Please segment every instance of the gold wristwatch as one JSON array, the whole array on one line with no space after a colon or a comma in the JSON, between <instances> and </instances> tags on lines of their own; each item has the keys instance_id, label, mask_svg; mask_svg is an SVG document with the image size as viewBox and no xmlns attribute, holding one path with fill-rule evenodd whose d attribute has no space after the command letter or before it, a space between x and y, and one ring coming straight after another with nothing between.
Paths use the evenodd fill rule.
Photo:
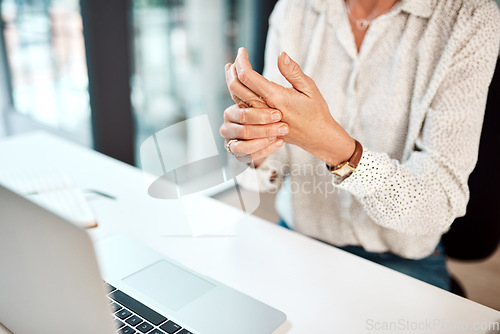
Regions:
<instances>
[{"instance_id":1,"label":"gold wristwatch","mask_svg":"<svg viewBox=\"0 0 500 334\"><path fill-rule=\"evenodd\" d=\"M360 160L362 156L363 150L362 145L355 139L355 149L353 154L348 160L334 166L330 166L326 164L327 169L333 174L339 177L343 180L350 176L354 171L357 167Z\"/></svg>"}]
</instances>

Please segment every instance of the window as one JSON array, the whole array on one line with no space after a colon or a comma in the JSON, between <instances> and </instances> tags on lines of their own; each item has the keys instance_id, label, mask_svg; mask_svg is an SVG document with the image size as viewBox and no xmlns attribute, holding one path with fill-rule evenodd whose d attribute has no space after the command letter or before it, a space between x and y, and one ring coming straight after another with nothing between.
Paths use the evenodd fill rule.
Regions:
<instances>
[{"instance_id":1,"label":"window","mask_svg":"<svg viewBox=\"0 0 500 334\"><path fill-rule=\"evenodd\" d=\"M88 88L88 82L82 26L82 21L78 0L44 0L40 1L18 0L3 0L1 4L5 50L10 72L10 86L12 98L12 110L14 114L8 125L17 128L16 120L22 119L32 121L30 128L36 128L36 124L41 124L47 128L70 134L78 141L89 143L90 133L90 112Z\"/></svg>"},{"instance_id":2,"label":"window","mask_svg":"<svg viewBox=\"0 0 500 334\"><path fill-rule=\"evenodd\" d=\"M225 84L224 65L234 60L237 47L241 45L249 46L253 40L252 30L244 24L253 18L252 11L244 14L245 21L238 20L239 14L242 10L255 7L256 1L205 0L173 1L134 0L132 11L133 52L132 101L136 123L136 152L140 151L141 144L150 136L160 130L192 117L207 114L219 152L224 151L223 140L217 131L223 120L223 110L232 103ZM193 152L206 150L204 141L197 132L181 131L172 131L168 140L171 147L176 147L171 158L184 162L185 156ZM139 165L141 157L136 153L136 160ZM197 171L202 174L208 171Z\"/></svg>"},{"instance_id":3,"label":"window","mask_svg":"<svg viewBox=\"0 0 500 334\"><path fill-rule=\"evenodd\" d=\"M93 147L101 152L129 163L140 162L139 147L149 136L171 125L196 116L207 115L218 150L223 151L223 140L217 132L223 118L223 110L232 103L225 84L224 65L234 59L238 46L246 46L257 69L262 61L263 39L258 33L265 30L268 13L264 16L261 9L276 1L252 0L50 0L0 0L0 13L3 25L0 40L0 113L5 113L7 134L13 134L32 129L43 128ZM198 134L179 131L169 139L178 147L178 154L184 155L194 150L203 150L205 145ZM4 130L0 121L0 135Z\"/></svg>"}]
</instances>

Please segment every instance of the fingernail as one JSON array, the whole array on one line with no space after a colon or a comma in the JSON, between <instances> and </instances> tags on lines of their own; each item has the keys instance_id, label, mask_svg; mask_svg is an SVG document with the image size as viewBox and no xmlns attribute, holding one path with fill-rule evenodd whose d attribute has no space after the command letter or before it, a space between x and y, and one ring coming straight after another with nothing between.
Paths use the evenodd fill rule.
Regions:
<instances>
[{"instance_id":1,"label":"fingernail","mask_svg":"<svg viewBox=\"0 0 500 334\"><path fill-rule=\"evenodd\" d=\"M291 60L287 53L286 52L282 52L284 53L284 57L283 62L286 66L287 65L289 64Z\"/></svg>"},{"instance_id":2,"label":"fingernail","mask_svg":"<svg viewBox=\"0 0 500 334\"><path fill-rule=\"evenodd\" d=\"M275 136L273 137L269 137L269 140L272 141L276 140L277 137Z\"/></svg>"},{"instance_id":3,"label":"fingernail","mask_svg":"<svg viewBox=\"0 0 500 334\"><path fill-rule=\"evenodd\" d=\"M273 121L277 121L281 119L281 113L279 112L273 112L271 115L271 117Z\"/></svg>"},{"instance_id":4,"label":"fingernail","mask_svg":"<svg viewBox=\"0 0 500 334\"><path fill-rule=\"evenodd\" d=\"M225 69L226 71L230 68L231 64L232 63L228 63L225 65Z\"/></svg>"},{"instance_id":5,"label":"fingernail","mask_svg":"<svg viewBox=\"0 0 500 334\"><path fill-rule=\"evenodd\" d=\"M281 146L283 143L283 139L278 139L274 144L274 145L279 146Z\"/></svg>"},{"instance_id":6,"label":"fingernail","mask_svg":"<svg viewBox=\"0 0 500 334\"><path fill-rule=\"evenodd\" d=\"M279 134L282 135L286 135L289 131L288 127L286 126L281 126L279 129Z\"/></svg>"}]
</instances>

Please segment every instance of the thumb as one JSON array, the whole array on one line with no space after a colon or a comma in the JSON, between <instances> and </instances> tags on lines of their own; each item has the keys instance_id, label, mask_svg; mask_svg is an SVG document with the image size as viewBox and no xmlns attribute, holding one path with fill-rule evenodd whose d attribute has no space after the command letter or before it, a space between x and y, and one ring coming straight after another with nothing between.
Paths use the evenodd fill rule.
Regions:
<instances>
[{"instance_id":1,"label":"thumb","mask_svg":"<svg viewBox=\"0 0 500 334\"><path fill-rule=\"evenodd\" d=\"M297 90L303 93L308 96L312 96L313 91L317 88L313 80L305 74L303 72L300 67L295 61L290 58L286 52L282 52L278 58L278 67L281 73L292 86Z\"/></svg>"}]
</instances>

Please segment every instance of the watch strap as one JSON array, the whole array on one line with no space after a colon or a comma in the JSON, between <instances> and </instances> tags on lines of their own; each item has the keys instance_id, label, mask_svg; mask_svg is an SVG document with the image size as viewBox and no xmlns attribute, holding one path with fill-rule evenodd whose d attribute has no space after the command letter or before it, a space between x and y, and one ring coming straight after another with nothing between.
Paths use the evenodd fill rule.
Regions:
<instances>
[{"instance_id":1,"label":"watch strap","mask_svg":"<svg viewBox=\"0 0 500 334\"><path fill-rule=\"evenodd\" d=\"M329 171L332 172L340 168L346 164L347 163L352 167L355 169L358 165L361 159L363 151L363 148L361 144L356 140L355 141L355 149L353 153L350 158L346 161L336 165L332 166L328 165L329 164L326 165Z\"/></svg>"}]
</instances>

